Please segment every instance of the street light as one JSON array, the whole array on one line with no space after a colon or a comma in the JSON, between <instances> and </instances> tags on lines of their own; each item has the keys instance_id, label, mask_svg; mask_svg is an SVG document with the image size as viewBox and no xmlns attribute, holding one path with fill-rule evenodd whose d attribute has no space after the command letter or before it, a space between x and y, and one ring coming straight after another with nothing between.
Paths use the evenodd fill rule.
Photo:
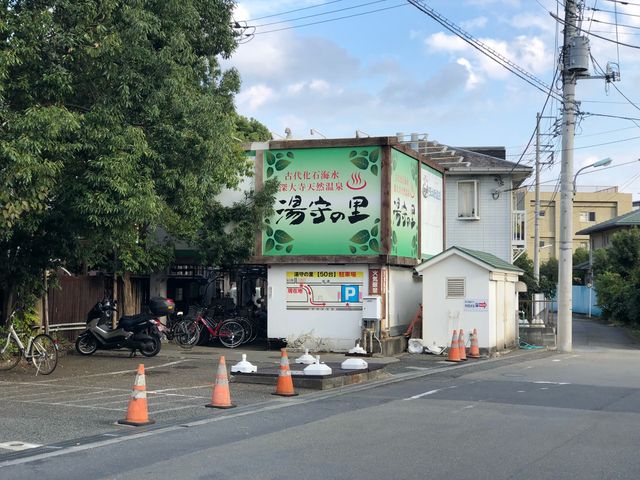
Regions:
<instances>
[{"instance_id":1,"label":"street light","mask_svg":"<svg viewBox=\"0 0 640 480\"><path fill-rule=\"evenodd\" d=\"M608 157L603 159L599 160L592 164L583 167L578 170L575 175L573 179L573 194L575 197L576 189L576 181L579 174L585 169L594 167L595 168L606 166L612 163L612 159Z\"/></svg>"}]
</instances>

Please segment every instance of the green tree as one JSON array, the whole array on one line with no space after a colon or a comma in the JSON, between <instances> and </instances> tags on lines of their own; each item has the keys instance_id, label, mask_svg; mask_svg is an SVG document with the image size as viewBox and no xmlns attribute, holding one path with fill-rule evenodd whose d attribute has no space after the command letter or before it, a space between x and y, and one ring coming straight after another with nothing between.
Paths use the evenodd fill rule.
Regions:
<instances>
[{"instance_id":1,"label":"green tree","mask_svg":"<svg viewBox=\"0 0 640 480\"><path fill-rule=\"evenodd\" d=\"M526 253L524 253L515 260L514 265L524 271L524 273L520 278L527 286L526 299L531 300L534 293L539 292L539 287L534 277L533 261L529 259Z\"/></svg>"},{"instance_id":2,"label":"green tree","mask_svg":"<svg viewBox=\"0 0 640 480\"><path fill-rule=\"evenodd\" d=\"M271 133L267 127L254 118L247 118L238 114L235 124L237 138L245 142L253 142L268 141L272 139Z\"/></svg>"},{"instance_id":3,"label":"green tree","mask_svg":"<svg viewBox=\"0 0 640 480\"><path fill-rule=\"evenodd\" d=\"M540 291L545 294L545 297L549 298L553 298L556 294L558 279L558 261L552 256L540 264Z\"/></svg>"},{"instance_id":4,"label":"green tree","mask_svg":"<svg viewBox=\"0 0 640 480\"><path fill-rule=\"evenodd\" d=\"M114 0L0 0L0 178L4 188L0 195L0 289L32 291L38 283L42 269L60 265L105 267L136 272L149 271L171 260L171 241L179 239L197 243L213 215L221 211L215 199L223 189L235 187L252 169L237 140L238 120L233 101L240 84L236 70L221 71L218 59L229 57L236 47L236 36L232 28L233 0L168 0L149 2ZM250 210L269 203L250 201L243 205ZM246 254L248 250L234 248L228 255ZM256 122L248 122L257 133ZM218 258L227 258L224 250Z\"/></svg>"},{"instance_id":5,"label":"green tree","mask_svg":"<svg viewBox=\"0 0 640 480\"><path fill-rule=\"evenodd\" d=\"M640 299L637 294L640 288L640 229L635 228L621 231L613 235L611 245L606 250L602 249L595 252L594 271L596 273L594 283L598 296L598 302L602 309L604 318L632 325L640 325Z\"/></svg>"}]
</instances>

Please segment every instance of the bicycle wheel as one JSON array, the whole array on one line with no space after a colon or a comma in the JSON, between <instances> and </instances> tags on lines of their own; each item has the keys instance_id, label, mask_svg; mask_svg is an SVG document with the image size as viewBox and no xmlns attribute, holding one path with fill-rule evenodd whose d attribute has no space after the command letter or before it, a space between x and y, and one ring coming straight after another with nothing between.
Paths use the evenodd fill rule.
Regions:
<instances>
[{"instance_id":1,"label":"bicycle wheel","mask_svg":"<svg viewBox=\"0 0 640 480\"><path fill-rule=\"evenodd\" d=\"M218 337L223 345L229 348L234 348L242 344L245 335L245 331L242 325L239 322L231 320L223 323L218 332Z\"/></svg>"},{"instance_id":2,"label":"bicycle wheel","mask_svg":"<svg viewBox=\"0 0 640 480\"><path fill-rule=\"evenodd\" d=\"M21 358L21 352L19 347L17 343L13 337L9 337L4 345L0 350L0 370L8 370L15 367L19 362Z\"/></svg>"},{"instance_id":3,"label":"bicycle wheel","mask_svg":"<svg viewBox=\"0 0 640 480\"><path fill-rule=\"evenodd\" d=\"M200 331L195 321L186 319L180 322L176 325L174 335L174 341L181 347L185 349L189 349L196 345L199 339Z\"/></svg>"},{"instance_id":4,"label":"bicycle wheel","mask_svg":"<svg viewBox=\"0 0 640 480\"><path fill-rule=\"evenodd\" d=\"M244 336L242 343L248 343L254 339L252 337L253 333L253 329L251 324L249 320L245 318L241 317L237 318L233 320L236 321L241 324L243 328L245 333Z\"/></svg>"},{"instance_id":5,"label":"bicycle wheel","mask_svg":"<svg viewBox=\"0 0 640 480\"><path fill-rule=\"evenodd\" d=\"M45 375L51 374L56 369L58 358L58 352L57 347L53 339L48 334L40 334L34 338L31 348L31 359L38 373Z\"/></svg>"}]
</instances>

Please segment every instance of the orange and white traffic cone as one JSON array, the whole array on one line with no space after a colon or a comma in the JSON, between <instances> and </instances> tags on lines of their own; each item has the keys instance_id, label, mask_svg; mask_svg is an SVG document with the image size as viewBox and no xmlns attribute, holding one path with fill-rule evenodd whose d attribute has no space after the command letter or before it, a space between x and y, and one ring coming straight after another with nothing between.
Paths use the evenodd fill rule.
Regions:
<instances>
[{"instance_id":1,"label":"orange and white traffic cone","mask_svg":"<svg viewBox=\"0 0 640 480\"><path fill-rule=\"evenodd\" d=\"M299 395L294 392L293 383L291 375L287 353L285 348L281 348L281 355L278 380L277 381L276 390L272 395L287 396L294 396Z\"/></svg>"},{"instance_id":2,"label":"orange and white traffic cone","mask_svg":"<svg viewBox=\"0 0 640 480\"><path fill-rule=\"evenodd\" d=\"M236 407L237 406L231 403L229 384L226 367L225 357L221 356L220 358L212 395L212 399L211 403L206 405L206 407L213 408L227 409Z\"/></svg>"},{"instance_id":3,"label":"orange and white traffic cone","mask_svg":"<svg viewBox=\"0 0 640 480\"><path fill-rule=\"evenodd\" d=\"M449 349L447 361L454 362L459 362L461 361L460 357L460 353L458 345L459 343L459 338L456 330L454 330L451 342L451 345Z\"/></svg>"},{"instance_id":4,"label":"orange and white traffic cone","mask_svg":"<svg viewBox=\"0 0 640 480\"><path fill-rule=\"evenodd\" d=\"M468 357L471 358L480 358L480 354L478 340L477 331L474 327L473 333L471 335L471 343L469 352Z\"/></svg>"},{"instance_id":5,"label":"orange and white traffic cone","mask_svg":"<svg viewBox=\"0 0 640 480\"><path fill-rule=\"evenodd\" d=\"M458 341L460 360L465 361L467 361L466 348L466 344L463 329L460 329Z\"/></svg>"},{"instance_id":6,"label":"orange and white traffic cone","mask_svg":"<svg viewBox=\"0 0 640 480\"><path fill-rule=\"evenodd\" d=\"M132 392L127 411L126 418L122 420L117 421L118 424L137 426L142 426L155 423L155 421L149 419L148 412L144 366L143 364L139 364L136 375Z\"/></svg>"}]
</instances>

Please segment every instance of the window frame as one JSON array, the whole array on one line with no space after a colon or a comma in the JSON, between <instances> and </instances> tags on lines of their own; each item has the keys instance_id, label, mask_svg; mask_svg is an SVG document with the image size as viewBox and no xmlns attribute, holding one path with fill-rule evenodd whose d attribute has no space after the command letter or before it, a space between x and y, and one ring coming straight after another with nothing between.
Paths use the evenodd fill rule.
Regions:
<instances>
[{"instance_id":1,"label":"window frame","mask_svg":"<svg viewBox=\"0 0 640 480\"><path fill-rule=\"evenodd\" d=\"M479 220L479 195L478 180L470 179L465 180L457 180L457 220ZM461 214L461 197L460 192L461 184L472 184L472 191L473 203L470 216Z\"/></svg>"}]
</instances>

